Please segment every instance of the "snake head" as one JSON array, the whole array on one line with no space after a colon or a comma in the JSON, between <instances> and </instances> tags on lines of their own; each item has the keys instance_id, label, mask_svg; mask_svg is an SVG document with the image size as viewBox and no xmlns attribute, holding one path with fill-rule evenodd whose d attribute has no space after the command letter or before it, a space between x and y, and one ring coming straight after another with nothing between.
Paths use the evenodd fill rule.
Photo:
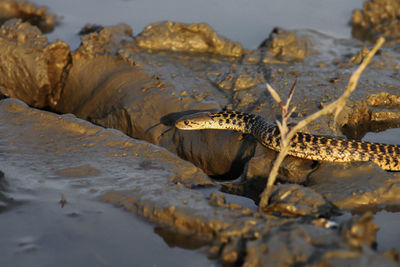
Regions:
<instances>
[{"instance_id":1,"label":"snake head","mask_svg":"<svg viewBox=\"0 0 400 267\"><path fill-rule=\"evenodd\" d=\"M193 130L208 129L212 129L212 127L210 127L210 122L214 121L213 120L209 115L209 113L203 112L200 113L197 113L185 116L184 116L175 122L175 127L182 130Z\"/></svg>"}]
</instances>

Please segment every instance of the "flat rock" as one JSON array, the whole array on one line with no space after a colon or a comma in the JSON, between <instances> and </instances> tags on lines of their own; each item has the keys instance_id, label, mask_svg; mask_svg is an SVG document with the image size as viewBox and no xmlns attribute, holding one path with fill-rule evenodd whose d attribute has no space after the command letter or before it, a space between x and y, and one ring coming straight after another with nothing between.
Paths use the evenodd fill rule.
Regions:
<instances>
[{"instance_id":1,"label":"flat rock","mask_svg":"<svg viewBox=\"0 0 400 267\"><path fill-rule=\"evenodd\" d=\"M354 210L368 210L368 208L373 210L378 207L382 208L400 205L400 185L399 181L400 174L395 172L386 172L376 168L372 163L361 163L346 167L334 167L330 164L323 165L310 176L310 187L321 194L335 205L341 209Z\"/></svg>"}]
</instances>

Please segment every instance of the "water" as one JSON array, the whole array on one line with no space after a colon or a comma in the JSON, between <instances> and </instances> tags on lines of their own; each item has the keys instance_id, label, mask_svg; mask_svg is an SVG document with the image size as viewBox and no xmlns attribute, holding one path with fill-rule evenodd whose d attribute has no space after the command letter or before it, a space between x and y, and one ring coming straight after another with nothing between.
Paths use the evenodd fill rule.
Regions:
<instances>
[{"instance_id":1,"label":"water","mask_svg":"<svg viewBox=\"0 0 400 267\"><path fill-rule=\"evenodd\" d=\"M375 133L371 132L367 133L362 140L365 141L381 143L390 144L400 144L400 128L391 128L393 129L388 129L384 131Z\"/></svg>"},{"instance_id":2,"label":"water","mask_svg":"<svg viewBox=\"0 0 400 267\"><path fill-rule=\"evenodd\" d=\"M187 23L207 23L220 34L234 41L239 41L246 49L254 49L266 38L274 27L280 27L288 29L297 29L310 28L340 38L351 38L351 28L348 24L351 18L353 8L362 8L363 0L307 0L303 1L293 0L234 0L208 0L204 1L192 0L174 0L170 1L154 0L119 0L115 1L103 0L71 0L67 1L35 0L36 4L49 6L51 11L62 17L62 24L52 33L48 35L50 40L60 39L70 44L74 50L80 43L77 33L86 23L106 25L114 25L122 22L127 24L133 28L135 34L141 32L145 26L155 22L168 20Z\"/></svg>"},{"instance_id":3,"label":"water","mask_svg":"<svg viewBox=\"0 0 400 267\"><path fill-rule=\"evenodd\" d=\"M400 234L398 230L398 226L400 219L400 213L396 213L383 210L376 213L374 217L374 222L381 228L377 233L378 250L383 251L394 248L400 251ZM400 144L400 128L392 128L381 132L373 133L372 132L368 133L364 136L363 141L375 142L389 144Z\"/></svg>"},{"instance_id":4,"label":"water","mask_svg":"<svg viewBox=\"0 0 400 267\"><path fill-rule=\"evenodd\" d=\"M15 197L26 202L0 214L0 229L1 234L0 245L0 266L156 266L213 266L217 264L208 259L201 249L196 248L189 250L174 246L170 247L155 231L151 225L137 218L132 214L104 203L89 200L85 197L74 195L70 192L66 196L67 203L62 207L60 203L61 193L54 190L36 190L32 195L20 194Z\"/></svg>"},{"instance_id":5,"label":"water","mask_svg":"<svg viewBox=\"0 0 400 267\"><path fill-rule=\"evenodd\" d=\"M377 233L377 238L378 248L376 248L380 251L385 251L393 248L399 251L400 249L400 233L398 227L400 219L400 212L395 213L384 210L377 212L374 216L374 222L381 228Z\"/></svg>"}]
</instances>

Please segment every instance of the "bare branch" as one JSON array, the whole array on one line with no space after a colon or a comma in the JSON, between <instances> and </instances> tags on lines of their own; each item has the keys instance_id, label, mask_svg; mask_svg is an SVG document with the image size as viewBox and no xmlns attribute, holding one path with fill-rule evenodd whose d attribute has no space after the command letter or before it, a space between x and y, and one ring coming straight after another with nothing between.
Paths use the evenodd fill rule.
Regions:
<instances>
[{"instance_id":1,"label":"bare branch","mask_svg":"<svg viewBox=\"0 0 400 267\"><path fill-rule=\"evenodd\" d=\"M288 110L290 103L296 87L297 83L297 77L295 81L293 84L288 96L288 98L285 106L286 110Z\"/></svg>"},{"instance_id":2,"label":"bare branch","mask_svg":"<svg viewBox=\"0 0 400 267\"><path fill-rule=\"evenodd\" d=\"M296 109L296 107L294 107L288 112L287 117L288 118L290 118L293 113Z\"/></svg>"},{"instance_id":3,"label":"bare branch","mask_svg":"<svg viewBox=\"0 0 400 267\"><path fill-rule=\"evenodd\" d=\"M372 58L386 40L381 36L372 50L367 55L355 72L350 77L347 87L342 96L322 109L315 113L308 116L292 128L288 133L284 135L281 132L281 150L276 159L270 172L266 188L260 196L259 210L268 205L269 198L278 173L279 167L289 150L290 142L296 133L318 117L329 114L334 112L334 117L335 123L339 114L343 108L349 96L355 89L362 73L370 62ZM267 84L267 87L270 92L277 92L272 87ZM274 100L279 99L281 102L277 101L282 107L282 101L278 94L277 98L273 96ZM286 124L285 118L283 115L282 124ZM289 98L287 104L291 101L291 96L289 93ZM291 93L294 89L296 81L292 88Z\"/></svg>"},{"instance_id":4,"label":"bare branch","mask_svg":"<svg viewBox=\"0 0 400 267\"><path fill-rule=\"evenodd\" d=\"M282 107L284 106L283 102L278 93L267 83L266 86L269 92L276 102Z\"/></svg>"}]
</instances>

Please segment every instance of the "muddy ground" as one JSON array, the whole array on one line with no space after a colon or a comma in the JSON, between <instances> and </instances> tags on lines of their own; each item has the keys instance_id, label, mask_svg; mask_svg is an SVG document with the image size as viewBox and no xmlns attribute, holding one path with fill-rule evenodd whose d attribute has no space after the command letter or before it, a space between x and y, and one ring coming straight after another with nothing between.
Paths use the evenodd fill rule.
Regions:
<instances>
[{"instance_id":1,"label":"muddy ground","mask_svg":"<svg viewBox=\"0 0 400 267\"><path fill-rule=\"evenodd\" d=\"M318 110L341 94L352 72L362 60L371 44L354 39L337 39L312 30L273 30L256 50L245 50L240 44L219 36L208 24L154 23L135 36L126 24L111 26L87 25L81 29L81 46L72 52L64 41L48 42L43 32L56 26L56 16L32 5L3 1L0 5L4 23L0 30L0 92L3 98L0 102L0 168L2 172L0 193L3 215L25 202L18 199L18 190L57 190L64 193L68 205L69 197L99 200L115 204L150 221L165 231L182 235L181 247L200 242L205 248L205 254L224 264L255 266L323 265L336 266L350 265L397 266L399 262L398 250L378 251L376 239L377 226L373 221L373 212L381 210L399 211L400 203L400 173L384 171L372 163L339 164L315 162L288 157L281 168L279 180L269 206L258 213L257 204L276 153L262 146L251 136L229 131L180 131L173 127L175 121L184 115L206 110L235 110L258 114L272 121L279 119L279 105L274 102L264 86L267 81L282 95L286 95L294 81L299 80L292 104L296 106L293 123ZM376 132L399 127L400 111L400 43L397 35L386 35L389 39L364 73L357 88L336 124L328 117L321 118L310 125L305 132L361 139L367 132ZM365 4L364 11L354 11L353 22L354 30L370 31L372 40L389 25L399 31L398 15L375 26L371 5L383 6L391 18L390 5L397 6L397 1L374 1ZM329 226L341 214L352 214L345 220Z\"/></svg>"}]
</instances>

